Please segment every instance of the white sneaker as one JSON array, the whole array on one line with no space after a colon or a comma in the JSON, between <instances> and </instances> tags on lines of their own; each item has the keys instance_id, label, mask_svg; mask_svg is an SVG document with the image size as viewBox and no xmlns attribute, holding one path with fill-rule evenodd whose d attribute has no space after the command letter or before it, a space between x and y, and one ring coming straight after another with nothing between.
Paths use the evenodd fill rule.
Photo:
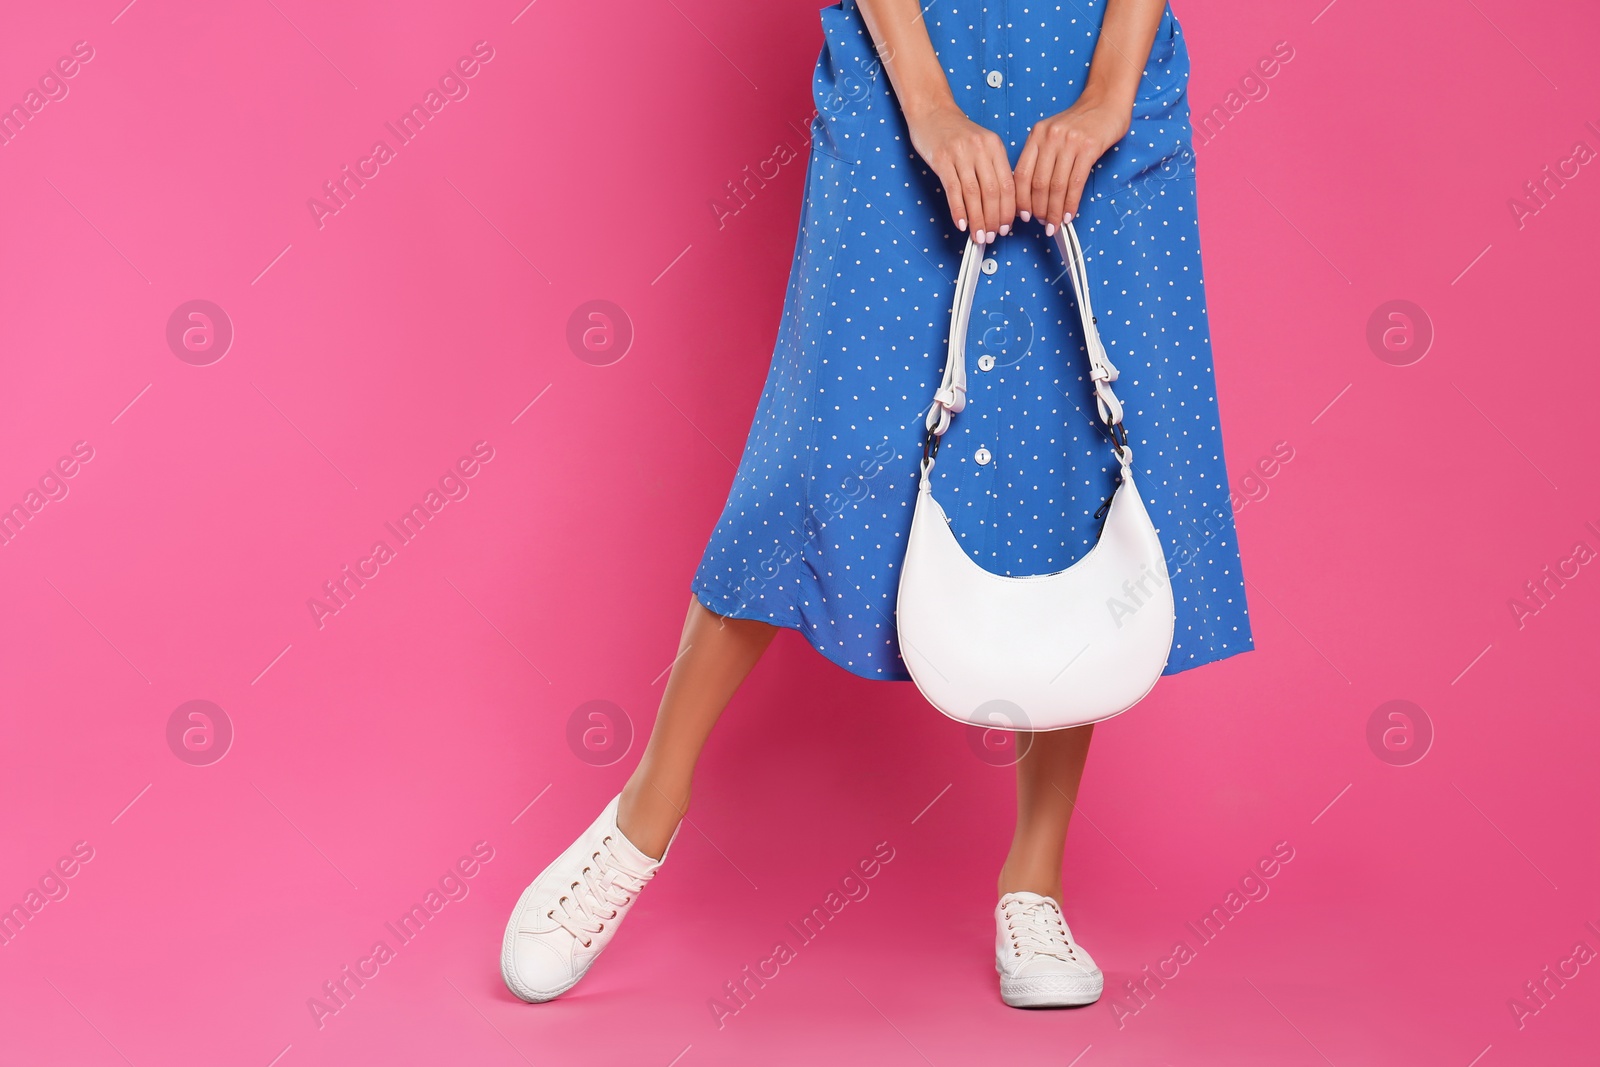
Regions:
<instances>
[{"instance_id":1,"label":"white sneaker","mask_svg":"<svg viewBox=\"0 0 1600 1067\"><path fill-rule=\"evenodd\" d=\"M1090 1004L1098 1000L1103 991L1104 975L1086 951L1074 941L1055 899L1029 892L1004 894L997 906L996 964L1004 1003L1014 1007L1058 1007Z\"/></svg>"},{"instance_id":2,"label":"white sneaker","mask_svg":"<svg viewBox=\"0 0 1600 1067\"><path fill-rule=\"evenodd\" d=\"M505 984L520 1000L537 1003L553 999L577 984L607 944L645 885L664 861L645 856L615 825L620 796L613 798L593 824L525 889L511 915L503 939L501 966Z\"/></svg>"}]
</instances>

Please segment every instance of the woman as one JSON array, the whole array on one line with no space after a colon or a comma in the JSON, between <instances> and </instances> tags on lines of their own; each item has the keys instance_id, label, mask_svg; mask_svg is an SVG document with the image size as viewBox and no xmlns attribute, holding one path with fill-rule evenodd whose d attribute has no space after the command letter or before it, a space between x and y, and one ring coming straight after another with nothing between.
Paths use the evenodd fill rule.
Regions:
<instances>
[{"instance_id":1,"label":"woman","mask_svg":"<svg viewBox=\"0 0 1600 1067\"><path fill-rule=\"evenodd\" d=\"M989 249L968 344L978 352L964 415L943 439L934 487L964 548L989 571L1019 575L1057 572L1084 554L1098 536L1095 514L1114 486L1116 464L1096 422L1083 339L1052 236L1070 219L1087 249L1101 336L1121 374L1143 494L1167 552L1178 618L1168 674L1252 648L1221 446L1200 267L1187 100L1188 52L1165 0L938 0L846 0L821 12L827 42L818 62L806 197L777 348L729 500L700 562L680 646L647 748L620 796L522 895L506 929L501 966L508 988L527 1002L553 999L579 981L664 859L690 800L694 764L717 717L782 625L799 630L828 658L863 677L907 680L893 628L896 585L915 496L925 408L941 373L955 268L969 235ZM1012 846L998 877L996 961L1003 1001L1016 1007L1088 1004L1100 997L1104 977L1062 919L1063 846L1093 727L1034 733L1017 765L1018 815Z\"/></svg>"}]
</instances>

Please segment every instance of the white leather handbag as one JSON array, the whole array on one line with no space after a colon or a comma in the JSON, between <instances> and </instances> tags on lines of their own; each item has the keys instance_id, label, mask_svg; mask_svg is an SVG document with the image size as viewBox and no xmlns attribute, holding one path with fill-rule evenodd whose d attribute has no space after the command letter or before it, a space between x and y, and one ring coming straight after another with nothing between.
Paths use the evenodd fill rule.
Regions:
<instances>
[{"instance_id":1,"label":"white leather handbag","mask_svg":"<svg viewBox=\"0 0 1600 1067\"><path fill-rule=\"evenodd\" d=\"M1110 433L1113 452L1120 464L1120 480L1107 505L1098 543L1074 565L1053 574L1014 577L990 573L969 557L952 532L946 514L933 495L930 477L940 440L966 402L965 338L986 247L969 239L958 276L944 377L927 415L920 484L899 586L896 615L901 656L921 693L946 716L975 725L1021 731L1060 729L1101 721L1126 710L1148 694L1168 663L1175 625L1174 603L1162 546L1136 486L1121 405L1109 384L1119 376L1100 340L1092 308L1085 259L1075 231L1069 222L1056 237L1073 283L1100 418Z\"/></svg>"}]
</instances>

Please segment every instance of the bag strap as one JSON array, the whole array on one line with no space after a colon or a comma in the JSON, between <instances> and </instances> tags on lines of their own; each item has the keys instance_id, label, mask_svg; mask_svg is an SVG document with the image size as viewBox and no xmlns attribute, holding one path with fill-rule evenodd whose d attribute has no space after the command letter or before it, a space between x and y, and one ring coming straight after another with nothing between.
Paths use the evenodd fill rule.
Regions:
<instances>
[{"instance_id":1,"label":"bag strap","mask_svg":"<svg viewBox=\"0 0 1600 1067\"><path fill-rule=\"evenodd\" d=\"M953 302L949 345L942 379L925 418L924 477L931 468L940 438L949 429L954 415L965 409L967 387L965 353L971 313L986 248L969 237L959 269ZM1123 423L1123 407L1109 384L1119 376L1098 334L1096 317L1093 312L1085 257L1073 226L1069 221L1057 231L1056 242L1070 274L1086 347L1099 417L1110 432L1117 457L1122 466L1130 466L1132 457Z\"/></svg>"}]
</instances>

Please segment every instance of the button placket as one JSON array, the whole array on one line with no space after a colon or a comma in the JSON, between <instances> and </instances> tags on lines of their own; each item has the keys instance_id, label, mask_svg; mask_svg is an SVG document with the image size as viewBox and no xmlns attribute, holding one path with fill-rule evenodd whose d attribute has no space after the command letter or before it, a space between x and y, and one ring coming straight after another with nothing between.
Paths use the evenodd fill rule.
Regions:
<instances>
[{"instance_id":1,"label":"button placket","mask_svg":"<svg viewBox=\"0 0 1600 1067\"><path fill-rule=\"evenodd\" d=\"M984 3L982 10L980 54L983 58L983 117L977 120L1000 136L1010 156L1011 121L1007 97L1005 30L1006 5L1002 3ZM966 454L975 465L973 472L984 486L982 511L986 514L995 506L993 483L997 460L989 444L983 442L994 430L990 417L993 406L982 401L994 399L988 382L982 382L982 393L978 394L979 382L974 380L969 402L966 447L973 449ZM988 255L981 263L982 275L977 296L981 300L985 293L1004 292L1004 284L997 291L991 288L999 279L1001 264L996 256ZM978 372L990 372L998 365L993 354L982 353L973 362ZM992 531L982 536L985 545Z\"/></svg>"}]
</instances>

